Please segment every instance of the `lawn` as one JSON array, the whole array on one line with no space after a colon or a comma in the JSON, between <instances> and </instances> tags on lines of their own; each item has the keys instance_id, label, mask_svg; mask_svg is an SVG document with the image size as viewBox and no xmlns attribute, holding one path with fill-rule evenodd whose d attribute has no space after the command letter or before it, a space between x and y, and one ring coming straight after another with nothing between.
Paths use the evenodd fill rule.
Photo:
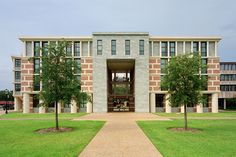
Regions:
<instances>
[{"instance_id":1,"label":"lawn","mask_svg":"<svg viewBox=\"0 0 236 157\"><path fill-rule=\"evenodd\" d=\"M32 119L37 119L35 118L42 119L51 119L55 118L55 113L44 113L46 114L30 113L24 114L21 112L11 112L7 114L0 115L0 119L11 118L18 118L16 119L20 118L27 119L27 118ZM77 118L77 117L85 115L86 113L59 113L61 114L57 114L59 115L59 119L68 119Z\"/></svg>"},{"instance_id":2,"label":"lawn","mask_svg":"<svg viewBox=\"0 0 236 157\"><path fill-rule=\"evenodd\" d=\"M235 156L236 152L235 145L236 147L236 120L189 120L189 126L192 128L197 128L203 131L199 133L181 132L175 132L168 130L168 128L175 127L183 127L184 121L179 119L176 119L171 121L141 121L137 122L144 132L149 138L152 142L165 157L190 157L188 156L195 157L231 157Z\"/></svg>"},{"instance_id":3,"label":"lawn","mask_svg":"<svg viewBox=\"0 0 236 157\"><path fill-rule=\"evenodd\" d=\"M228 118L235 118L236 120L236 112L224 111L226 112L212 113L186 113L188 114L188 118L223 118L221 119ZM182 113L156 113L157 115L166 117L175 118L183 118L184 116L184 114Z\"/></svg>"},{"instance_id":4,"label":"lawn","mask_svg":"<svg viewBox=\"0 0 236 157\"><path fill-rule=\"evenodd\" d=\"M59 120L59 125L65 127L72 127L74 130L70 132L58 133L40 134L33 132L38 129L45 128L54 127L55 125L53 114L40 115L38 114L23 114L13 114L5 115L2 117L19 118L32 118L34 119L22 120L0 120L0 156L9 157L23 157L21 156L28 157L42 157L40 156L50 157L54 156L59 157L65 157L78 156L80 153L96 134L103 126L104 122L100 121L75 121L67 120L63 119ZM72 117L64 113L62 117L67 118ZM77 117L81 114L71 114ZM50 119L37 119L39 118L52 118Z\"/></svg>"}]
</instances>

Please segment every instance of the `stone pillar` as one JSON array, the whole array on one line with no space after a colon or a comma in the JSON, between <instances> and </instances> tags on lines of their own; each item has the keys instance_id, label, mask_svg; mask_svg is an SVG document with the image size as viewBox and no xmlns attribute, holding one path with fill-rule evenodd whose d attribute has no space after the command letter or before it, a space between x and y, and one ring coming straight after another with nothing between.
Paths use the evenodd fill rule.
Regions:
<instances>
[{"instance_id":1,"label":"stone pillar","mask_svg":"<svg viewBox=\"0 0 236 157\"><path fill-rule=\"evenodd\" d=\"M181 113L184 113L184 105L182 105L181 108Z\"/></svg>"},{"instance_id":2,"label":"stone pillar","mask_svg":"<svg viewBox=\"0 0 236 157\"><path fill-rule=\"evenodd\" d=\"M150 111L151 113L155 113L156 111L156 99L155 95L156 97L155 93L150 93L150 101L149 99L150 103Z\"/></svg>"},{"instance_id":3,"label":"stone pillar","mask_svg":"<svg viewBox=\"0 0 236 157\"><path fill-rule=\"evenodd\" d=\"M30 111L30 102L29 104L30 98L29 100L30 97L28 93L23 93L23 113L29 113Z\"/></svg>"},{"instance_id":4,"label":"stone pillar","mask_svg":"<svg viewBox=\"0 0 236 157\"><path fill-rule=\"evenodd\" d=\"M218 113L218 93L213 93L212 96L212 113Z\"/></svg>"},{"instance_id":5,"label":"stone pillar","mask_svg":"<svg viewBox=\"0 0 236 157\"><path fill-rule=\"evenodd\" d=\"M86 107L87 105L87 113L92 113L92 103L89 101L88 100Z\"/></svg>"},{"instance_id":6,"label":"stone pillar","mask_svg":"<svg viewBox=\"0 0 236 157\"><path fill-rule=\"evenodd\" d=\"M20 109L20 101L18 97L14 97L14 111L19 111Z\"/></svg>"},{"instance_id":7,"label":"stone pillar","mask_svg":"<svg viewBox=\"0 0 236 157\"><path fill-rule=\"evenodd\" d=\"M40 105L39 108L39 113L41 114L46 113L46 108L45 107ZM40 104L43 103L43 100L40 99L39 102Z\"/></svg>"},{"instance_id":8,"label":"stone pillar","mask_svg":"<svg viewBox=\"0 0 236 157\"><path fill-rule=\"evenodd\" d=\"M196 106L197 113L203 113L203 104L201 103Z\"/></svg>"},{"instance_id":9,"label":"stone pillar","mask_svg":"<svg viewBox=\"0 0 236 157\"><path fill-rule=\"evenodd\" d=\"M168 99L169 95L167 94L165 97L165 109L166 113L171 113L171 108L170 103Z\"/></svg>"},{"instance_id":10,"label":"stone pillar","mask_svg":"<svg viewBox=\"0 0 236 157\"><path fill-rule=\"evenodd\" d=\"M223 106L224 104L223 109L227 109L226 102L226 98L223 99L224 102Z\"/></svg>"},{"instance_id":11,"label":"stone pillar","mask_svg":"<svg viewBox=\"0 0 236 157\"><path fill-rule=\"evenodd\" d=\"M71 113L77 113L77 105L75 100L72 100L71 103Z\"/></svg>"},{"instance_id":12,"label":"stone pillar","mask_svg":"<svg viewBox=\"0 0 236 157\"><path fill-rule=\"evenodd\" d=\"M58 113L61 113L61 109L62 103L60 100L58 103Z\"/></svg>"}]
</instances>

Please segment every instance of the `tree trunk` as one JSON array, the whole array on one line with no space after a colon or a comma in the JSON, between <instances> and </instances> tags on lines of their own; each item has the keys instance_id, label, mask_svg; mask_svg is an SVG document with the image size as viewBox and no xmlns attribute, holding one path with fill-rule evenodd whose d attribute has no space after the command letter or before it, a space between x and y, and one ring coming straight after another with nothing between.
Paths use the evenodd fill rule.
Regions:
<instances>
[{"instance_id":1,"label":"tree trunk","mask_svg":"<svg viewBox=\"0 0 236 157\"><path fill-rule=\"evenodd\" d=\"M56 109L55 114L56 120L55 118L56 122L56 130L59 130L58 119L58 101L56 101L56 105L55 103L56 107L55 111Z\"/></svg>"},{"instance_id":2,"label":"tree trunk","mask_svg":"<svg viewBox=\"0 0 236 157\"><path fill-rule=\"evenodd\" d=\"M187 105L184 105L184 112L185 126L185 130L187 130L188 129L187 124Z\"/></svg>"}]
</instances>

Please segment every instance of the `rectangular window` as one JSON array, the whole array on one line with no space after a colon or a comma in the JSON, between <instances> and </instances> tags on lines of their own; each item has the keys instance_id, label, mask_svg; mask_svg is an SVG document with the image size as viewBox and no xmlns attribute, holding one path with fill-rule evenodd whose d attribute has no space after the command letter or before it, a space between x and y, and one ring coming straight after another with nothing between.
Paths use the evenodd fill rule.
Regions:
<instances>
[{"instance_id":1,"label":"rectangular window","mask_svg":"<svg viewBox=\"0 0 236 157\"><path fill-rule=\"evenodd\" d=\"M26 52L26 56L32 56L32 42L30 41L26 41L26 46L25 44Z\"/></svg>"},{"instance_id":2,"label":"rectangular window","mask_svg":"<svg viewBox=\"0 0 236 157\"><path fill-rule=\"evenodd\" d=\"M40 76L38 75L34 75L33 89L33 91L40 91Z\"/></svg>"},{"instance_id":3,"label":"rectangular window","mask_svg":"<svg viewBox=\"0 0 236 157\"><path fill-rule=\"evenodd\" d=\"M20 68L21 66L21 59L15 59L15 67L16 67Z\"/></svg>"},{"instance_id":4,"label":"rectangular window","mask_svg":"<svg viewBox=\"0 0 236 157\"><path fill-rule=\"evenodd\" d=\"M194 54L198 54L199 50L199 42L193 42L193 52Z\"/></svg>"},{"instance_id":5,"label":"rectangular window","mask_svg":"<svg viewBox=\"0 0 236 157\"><path fill-rule=\"evenodd\" d=\"M169 44L170 56L175 56L175 52L176 50L175 46L175 42L170 42Z\"/></svg>"},{"instance_id":6,"label":"rectangular window","mask_svg":"<svg viewBox=\"0 0 236 157\"><path fill-rule=\"evenodd\" d=\"M125 40L125 53L126 55L130 55L130 40Z\"/></svg>"},{"instance_id":7,"label":"rectangular window","mask_svg":"<svg viewBox=\"0 0 236 157\"><path fill-rule=\"evenodd\" d=\"M207 74L207 59L205 58L203 59L202 60L202 66L203 66L201 70L202 75L203 74Z\"/></svg>"},{"instance_id":8,"label":"rectangular window","mask_svg":"<svg viewBox=\"0 0 236 157\"><path fill-rule=\"evenodd\" d=\"M167 42L161 42L161 50L162 56L168 56L168 51L167 53L168 49L167 46Z\"/></svg>"},{"instance_id":9,"label":"rectangular window","mask_svg":"<svg viewBox=\"0 0 236 157\"><path fill-rule=\"evenodd\" d=\"M116 55L116 40L111 40L111 53L112 55Z\"/></svg>"},{"instance_id":10,"label":"rectangular window","mask_svg":"<svg viewBox=\"0 0 236 157\"><path fill-rule=\"evenodd\" d=\"M38 59L34 59L34 73L39 74L40 70L40 59L36 58Z\"/></svg>"},{"instance_id":11,"label":"rectangular window","mask_svg":"<svg viewBox=\"0 0 236 157\"><path fill-rule=\"evenodd\" d=\"M80 74L81 62L81 60L77 58L73 60L77 63L77 67L75 71L75 74Z\"/></svg>"},{"instance_id":12,"label":"rectangular window","mask_svg":"<svg viewBox=\"0 0 236 157\"><path fill-rule=\"evenodd\" d=\"M43 41L42 44L42 54L43 56L47 56L48 54L48 42L47 41Z\"/></svg>"},{"instance_id":13,"label":"rectangular window","mask_svg":"<svg viewBox=\"0 0 236 157\"><path fill-rule=\"evenodd\" d=\"M139 55L144 55L144 40L139 40Z\"/></svg>"},{"instance_id":14,"label":"rectangular window","mask_svg":"<svg viewBox=\"0 0 236 157\"><path fill-rule=\"evenodd\" d=\"M103 50L102 44L102 40L97 40L97 55L102 55L102 48Z\"/></svg>"},{"instance_id":15,"label":"rectangular window","mask_svg":"<svg viewBox=\"0 0 236 157\"><path fill-rule=\"evenodd\" d=\"M80 42L74 42L74 56L80 56Z\"/></svg>"},{"instance_id":16,"label":"rectangular window","mask_svg":"<svg viewBox=\"0 0 236 157\"><path fill-rule=\"evenodd\" d=\"M15 71L15 81L18 82L21 80L21 72L19 71Z\"/></svg>"},{"instance_id":17,"label":"rectangular window","mask_svg":"<svg viewBox=\"0 0 236 157\"><path fill-rule=\"evenodd\" d=\"M20 92L21 90L21 84L17 84L19 83L15 84L15 90L16 92Z\"/></svg>"},{"instance_id":18,"label":"rectangular window","mask_svg":"<svg viewBox=\"0 0 236 157\"><path fill-rule=\"evenodd\" d=\"M66 55L68 56L72 56L72 46L71 42L68 42L66 48Z\"/></svg>"},{"instance_id":19,"label":"rectangular window","mask_svg":"<svg viewBox=\"0 0 236 157\"><path fill-rule=\"evenodd\" d=\"M34 44L34 57L39 57L40 55L40 42L39 41L35 41Z\"/></svg>"},{"instance_id":20,"label":"rectangular window","mask_svg":"<svg viewBox=\"0 0 236 157\"><path fill-rule=\"evenodd\" d=\"M161 73L165 73L165 70L164 69L168 63L168 59L161 59Z\"/></svg>"},{"instance_id":21,"label":"rectangular window","mask_svg":"<svg viewBox=\"0 0 236 157\"><path fill-rule=\"evenodd\" d=\"M207 55L207 43L205 42L201 42L201 56L206 57Z\"/></svg>"},{"instance_id":22,"label":"rectangular window","mask_svg":"<svg viewBox=\"0 0 236 157\"><path fill-rule=\"evenodd\" d=\"M206 75L202 75L201 78L202 79L205 81L203 85L202 83L202 90L207 90L208 88L208 76Z\"/></svg>"}]
</instances>

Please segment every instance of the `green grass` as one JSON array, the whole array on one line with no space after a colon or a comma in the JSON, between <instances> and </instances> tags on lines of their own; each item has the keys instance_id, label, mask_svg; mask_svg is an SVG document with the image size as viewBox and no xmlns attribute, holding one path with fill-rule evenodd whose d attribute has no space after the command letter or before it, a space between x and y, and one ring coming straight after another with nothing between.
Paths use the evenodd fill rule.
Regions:
<instances>
[{"instance_id":1,"label":"green grass","mask_svg":"<svg viewBox=\"0 0 236 157\"><path fill-rule=\"evenodd\" d=\"M200 117L205 118L203 117L208 118L236 118L236 112L221 112L217 113L187 113L188 118L202 118ZM157 115L167 117L175 118L179 118L184 117L184 114L182 113L156 113Z\"/></svg>"},{"instance_id":2,"label":"green grass","mask_svg":"<svg viewBox=\"0 0 236 157\"><path fill-rule=\"evenodd\" d=\"M137 122L144 132L161 153L166 157L190 157L188 156L195 157L231 157L235 156L236 152L235 145L236 147L236 120L189 120L189 127L194 128L202 129L202 132L198 133L182 132L175 132L168 130L168 128L175 127L183 127L184 123L183 120L177 119L170 121L141 121Z\"/></svg>"},{"instance_id":3,"label":"green grass","mask_svg":"<svg viewBox=\"0 0 236 157\"><path fill-rule=\"evenodd\" d=\"M45 120L36 119L32 120L0 120L0 156L5 157L23 157L42 157L40 156L49 157L66 157L77 156L85 147L101 128L105 122L99 121L77 121L63 120L59 120L59 125L65 127L71 127L75 129L71 132L40 134L33 132L36 130L44 128L54 127L55 123L53 119ZM16 114L12 114L13 117L23 117ZM34 116L33 113L30 117ZM46 115L50 117L52 115Z\"/></svg>"},{"instance_id":4,"label":"green grass","mask_svg":"<svg viewBox=\"0 0 236 157\"><path fill-rule=\"evenodd\" d=\"M37 119L35 118L41 119L45 119L43 118L48 119L55 118L55 113L44 113L46 114L30 113L24 114L21 112L11 112L7 114L0 115L0 119L2 118L6 119L4 118L24 118ZM59 119L69 119L76 118L82 116L87 114L85 113L73 113L75 114L67 113L60 113L59 115Z\"/></svg>"}]
</instances>

